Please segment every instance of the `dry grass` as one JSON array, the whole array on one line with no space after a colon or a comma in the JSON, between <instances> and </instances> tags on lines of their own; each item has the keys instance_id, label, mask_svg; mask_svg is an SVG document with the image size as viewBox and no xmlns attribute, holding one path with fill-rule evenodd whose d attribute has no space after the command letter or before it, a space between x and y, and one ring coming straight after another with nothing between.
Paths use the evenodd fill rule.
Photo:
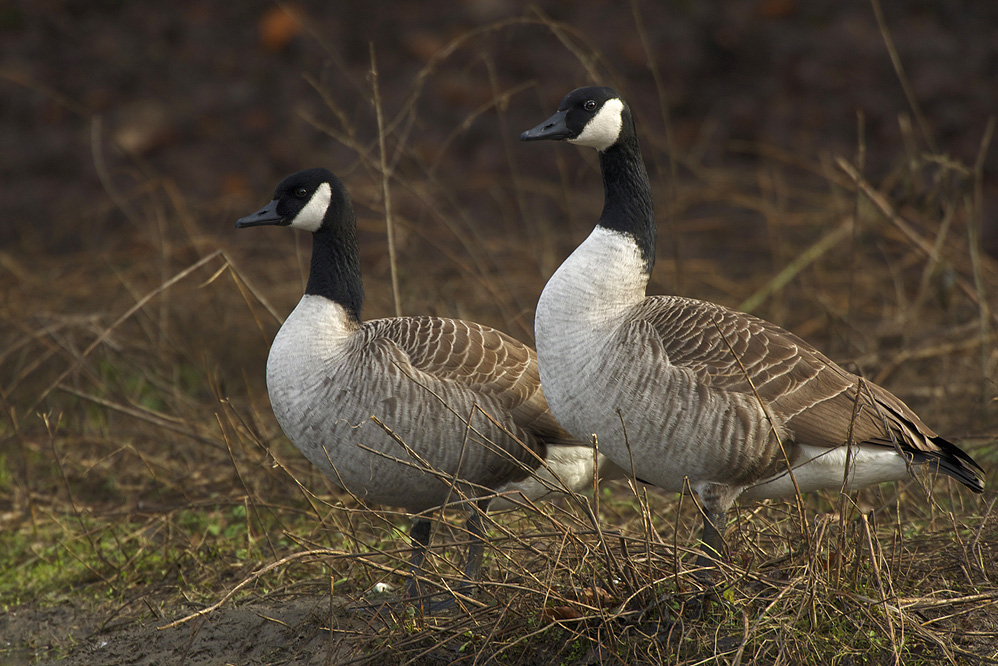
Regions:
<instances>
[{"instance_id":1,"label":"dry grass","mask_svg":"<svg viewBox=\"0 0 998 666\"><path fill-rule=\"evenodd\" d=\"M746 308L781 323L893 391L989 469L986 494L977 498L948 480L920 479L843 496L831 492L803 498L803 514L791 502L744 506L728 534L732 557L709 592L693 573L699 516L692 500L625 485L492 518L484 583L455 613L426 619L405 611L372 616L354 605L375 582L399 583L406 570L405 514L369 510L325 482L283 438L270 412L262 377L268 342L300 292L308 245L300 238L209 232L259 202L218 201L212 208L192 210L166 177L136 176L134 189L114 194L135 225L101 255L19 257L1 251L0 354L0 603L10 630L22 609L75 608L90 619L0 649L0 660L89 662L99 641L131 640L136 650L174 635L177 662L198 663L191 647L232 609L245 608L279 628L278 646L242 659L254 663L761 663L984 663L998 659L998 516L995 512L998 349L998 263L977 251L981 213L980 164L955 164L913 134L895 169L871 181L863 174L861 142L853 159L786 154L764 146L734 146L755 159L753 168L708 167L691 154L667 154L670 138L641 124L642 142L656 188L661 240L652 293L678 292ZM532 309L545 277L590 227L602 201L593 161L564 149L514 146L510 105L528 107L522 116L545 117L547 106L527 103L523 88L500 90L435 149L418 144L426 86L473 45L526 23L515 20L463 36L429 62L398 109L384 109L383 132L366 133L325 82L314 82L330 108L314 121L355 157L352 163L329 165L342 175L359 207L369 318L401 310L477 319L529 340ZM447 163L466 128L485 122L502 129L504 170L470 175ZM438 530L431 582L447 585L459 574L462 515L451 511ZM548 23L551 30L591 73L606 71L570 30ZM319 602L296 625L277 619L279 610L304 600ZM389 200L399 260L386 262L384 232ZM376 100L365 81L352 94ZM217 662L238 658L217 647Z\"/></svg>"}]
</instances>

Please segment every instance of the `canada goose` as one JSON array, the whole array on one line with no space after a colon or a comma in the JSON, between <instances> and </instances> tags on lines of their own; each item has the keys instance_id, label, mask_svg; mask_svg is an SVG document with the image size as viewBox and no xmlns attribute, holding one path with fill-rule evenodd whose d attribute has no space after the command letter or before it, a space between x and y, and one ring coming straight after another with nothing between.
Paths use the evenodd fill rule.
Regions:
<instances>
[{"instance_id":1,"label":"canada goose","mask_svg":"<svg viewBox=\"0 0 998 666\"><path fill-rule=\"evenodd\" d=\"M910 408L889 392L844 370L802 339L769 322L712 303L674 296L645 296L654 261L656 234L651 192L630 109L614 89L588 86L567 94L552 117L521 135L521 141L562 140L598 150L606 200L597 226L546 283L536 309L535 334L542 386L553 414L570 433L583 440L596 433L601 451L625 470L633 470L641 480L675 492L683 491L686 479L704 507L704 545L723 556L726 513L736 498L764 499L841 486L848 460L848 489L905 478L910 464L930 463L976 492L983 491L983 470L967 454L929 429Z\"/></svg>"},{"instance_id":2,"label":"canada goose","mask_svg":"<svg viewBox=\"0 0 998 666\"><path fill-rule=\"evenodd\" d=\"M336 175L321 167L293 174L280 183L271 202L257 212L236 221L237 228L265 225L289 226L311 232L314 244L305 294L280 329L272 345L267 364L267 388L278 423L294 445L336 485L365 500L403 508L417 514L463 498L470 499L471 515L467 527L472 537L465 578L477 579L482 557L482 524L478 509L486 509L492 495L520 493L532 500L550 494L564 483L574 491L592 487L593 449L572 439L551 416L541 389L534 350L500 331L471 322L425 316L385 318L364 322L360 318L363 296L354 211L347 191ZM430 521L418 514L411 528L413 576L406 588L407 597L418 596L418 577L430 536Z\"/></svg>"}]
</instances>

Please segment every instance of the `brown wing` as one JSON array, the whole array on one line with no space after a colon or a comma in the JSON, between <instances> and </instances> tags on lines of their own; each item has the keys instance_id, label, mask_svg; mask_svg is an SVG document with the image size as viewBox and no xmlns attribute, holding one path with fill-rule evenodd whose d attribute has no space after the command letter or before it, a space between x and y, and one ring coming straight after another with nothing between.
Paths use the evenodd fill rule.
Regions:
<instances>
[{"instance_id":1,"label":"brown wing","mask_svg":"<svg viewBox=\"0 0 998 666\"><path fill-rule=\"evenodd\" d=\"M722 392L758 395L775 417L783 421L796 442L828 447L842 446L852 433L852 442L897 447L915 462L934 461L945 471L975 491L983 489L982 470L970 457L927 427L910 408L889 392L848 372L797 336L767 321L711 303L675 297L647 298L634 315L652 324L660 337L670 364L692 371L703 385Z\"/></svg>"},{"instance_id":2,"label":"brown wing","mask_svg":"<svg viewBox=\"0 0 998 666\"><path fill-rule=\"evenodd\" d=\"M407 355L413 367L442 381L456 383L494 399L509 412L517 425L545 443L578 443L561 427L550 413L542 391L537 366L536 354L533 349L501 331L472 322L425 316L417 316L377 320L367 323L374 335L390 339Z\"/></svg>"}]
</instances>

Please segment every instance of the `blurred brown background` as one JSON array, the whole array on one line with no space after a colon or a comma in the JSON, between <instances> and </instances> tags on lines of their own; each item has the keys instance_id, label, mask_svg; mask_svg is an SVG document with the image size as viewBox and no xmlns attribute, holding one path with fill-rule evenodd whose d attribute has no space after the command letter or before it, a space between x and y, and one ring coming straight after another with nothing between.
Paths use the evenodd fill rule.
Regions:
<instances>
[{"instance_id":1,"label":"blurred brown background","mask_svg":"<svg viewBox=\"0 0 998 666\"><path fill-rule=\"evenodd\" d=\"M93 150L102 149L109 177L127 196L152 174L171 179L192 208L211 208L220 235L228 233L227 219L266 198L281 175L319 163L340 171L356 157L302 118L303 112L331 123L329 110L304 76L320 80L369 143L376 135L368 80L370 44L375 48L386 117L396 116L411 93L418 73L453 40L495 22L521 18L530 22L481 31L435 65L417 101L411 143L431 150L499 92L511 91L504 125L487 111L462 129L440 162L440 177L459 191L461 179L509 177L503 143L542 118L569 89L591 82L584 66L541 18L562 23L563 37L602 56L591 64L602 82L619 87L638 110L645 138L663 128L662 100L671 120L676 152L701 156L707 165L732 167L753 159L752 150L733 141L770 145L810 158L820 153L855 155L858 110L862 110L869 173L884 172L903 151L898 116L911 113L869 2L775 0L680 2L587 3L556 1L527 4L502 0L446 2L213 2L77 1L6 2L0 9L0 177L1 241L19 253L52 252L113 243L123 221L99 180ZM982 1L883 0L883 14L937 150L973 165L989 114L998 112L998 3ZM995 179L998 151L991 150L987 160L987 243L995 249ZM516 162L528 178L537 152L514 146ZM306 17L303 26L287 18L282 7Z\"/></svg>"}]
</instances>

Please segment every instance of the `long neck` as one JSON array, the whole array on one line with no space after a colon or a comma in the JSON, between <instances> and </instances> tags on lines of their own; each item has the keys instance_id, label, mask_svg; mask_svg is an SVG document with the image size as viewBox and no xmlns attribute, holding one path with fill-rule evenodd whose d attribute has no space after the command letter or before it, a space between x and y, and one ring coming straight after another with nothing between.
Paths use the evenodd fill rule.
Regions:
<instances>
[{"instance_id":1,"label":"long neck","mask_svg":"<svg viewBox=\"0 0 998 666\"><path fill-rule=\"evenodd\" d=\"M360 314L363 303L363 290L355 225L352 209L345 212L350 218L330 229L325 225L313 234L313 246L309 276L305 291L306 294L323 296L341 305L351 317L360 322Z\"/></svg>"},{"instance_id":2,"label":"long neck","mask_svg":"<svg viewBox=\"0 0 998 666\"><path fill-rule=\"evenodd\" d=\"M624 124L622 137L611 147L599 154L605 194L604 207L598 224L603 227L630 234L634 237L644 259L646 273L650 275L654 264L657 230L655 222L650 184L631 121Z\"/></svg>"}]
</instances>

